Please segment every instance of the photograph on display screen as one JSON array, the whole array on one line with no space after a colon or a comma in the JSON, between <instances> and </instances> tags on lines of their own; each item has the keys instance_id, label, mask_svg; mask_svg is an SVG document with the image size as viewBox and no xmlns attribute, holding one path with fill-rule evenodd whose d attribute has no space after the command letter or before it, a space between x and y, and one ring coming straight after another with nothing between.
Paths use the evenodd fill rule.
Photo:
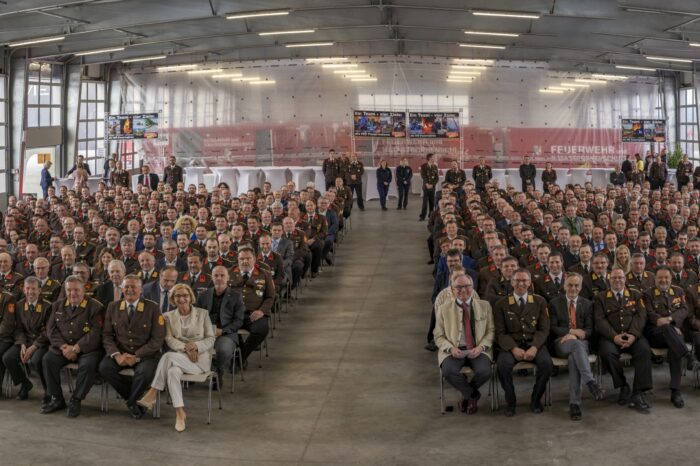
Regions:
<instances>
[{"instance_id":1,"label":"photograph on display screen","mask_svg":"<svg viewBox=\"0 0 700 466\"><path fill-rule=\"evenodd\" d=\"M445 113L427 113L423 112L419 113L410 112L409 115L409 137L414 138L460 138L459 113L455 112Z\"/></svg>"},{"instance_id":2,"label":"photograph on display screen","mask_svg":"<svg viewBox=\"0 0 700 466\"><path fill-rule=\"evenodd\" d=\"M149 114L134 114L112 115L107 116L106 121L106 131L107 139L112 140L135 139L155 139L159 137L159 120L157 112Z\"/></svg>"},{"instance_id":3,"label":"photograph on display screen","mask_svg":"<svg viewBox=\"0 0 700 466\"><path fill-rule=\"evenodd\" d=\"M666 142L665 120L626 119L623 119L621 123L622 129L622 142Z\"/></svg>"},{"instance_id":4,"label":"photograph on display screen","mask_svg":"<svg viewBox=\"0 0 700 466\"><path fill-rule=\"evenodd\" d=\"M354 111L354 136L361 136L403 138L406 136L405 113L401 112Z\"/></svg>"}]
</instances>

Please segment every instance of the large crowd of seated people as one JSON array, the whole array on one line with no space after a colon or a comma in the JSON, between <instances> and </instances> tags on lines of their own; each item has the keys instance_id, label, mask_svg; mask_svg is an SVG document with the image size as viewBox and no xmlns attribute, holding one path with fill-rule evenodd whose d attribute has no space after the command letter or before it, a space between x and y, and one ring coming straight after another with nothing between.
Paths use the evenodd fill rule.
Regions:
<instances>
[{"instance_id":1,"label":"large crowd of seated people","mask_svg":"<svg viewBox=\"0 0 700 466\"><path fill-rule=\"evenodd\" d=\"M473 183L457 165L450 168L440 189L436 189L435 162L430 154L421 169L424 199L421 221L427 214L429 264L434 265L433 307L426 349L437 352L443 378L460 393L459 410L468 414L476 413L483 386L493 377L505 393L505 416L514 416L517 408L514 374L526 375L525 368L534 369L535 378L528 405L533 413L543 412L543 399L551 376L555 373L554 357L568 365L569 414L573 421L582 419L582 391L588 392L593 400L602 400L606 397L592 364L598 363L602 373L611 375L619 404L643 413L650 413L649 391L653 389L652 364L667 361L670 372L670 401L675 408L684 408L681 385L683 369L697 371L700 352L700 286L697 279L700 262L699 212L700 208L700 167L695 169L685 156L678 166L675 181L668 181L665 153L630 157L610 172L609 185L559 183L550 164L540 171L544 190L534 188L538 169L525 157L519 170L523 186L502 188L492 178L491 168L482 160L474 168ZM635 369L631 381L623 371L627 362Z\"/></svg>"},{"instance_id":2,"label":"large crowd of seated people","mask_svg":"<svg viewBox=\"0 0 700 466\"><path fill-rule=\"evenodd\" d=\"M28 400L37 383L41 383L41 414L65 410L70 418L80 416L82 403L95 383L110 384L125 403L131 416L138 419L155 403L159 391L167 390L176 412L176 430L183 431L186 425L181 383L183 374L215 374L220 384L227 372L245 370L250 355L265 343L283 299L292 299L300 287L319 274L323 263L333 264L335 250L352 210L353 196L343 182L352 178L344 166L336 168L333 179L322 194L312 184L298 189L292 182L274 189L269 183L236 196L224 182L209 191L202 185L184 186L182 169L172 156L162 179L144 167L133 192L130 176L113 157L106 161L104 179L93 193L87 185L87 177L77 177L73 189L53 186L53 180L42 176L43 198L10 196L0 232L0 380L19 387L16 400ZM74 371L74 381L68 401L62 384L68 364ZM88 171L81 156L71 171ZM242 356L232 361L238 347Z\"/></svg>"}]
</instances>

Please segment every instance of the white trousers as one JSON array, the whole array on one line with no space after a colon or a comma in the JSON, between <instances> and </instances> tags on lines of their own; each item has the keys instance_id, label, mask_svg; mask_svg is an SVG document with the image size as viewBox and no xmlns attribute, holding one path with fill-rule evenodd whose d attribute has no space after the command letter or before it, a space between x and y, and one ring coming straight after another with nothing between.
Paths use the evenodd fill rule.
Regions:
<instances>
[{"instance_id":1,"label":"white trousers","mask_svg":"<svg viewBox=\"0 0 700 466\"><path fill-rule=\"evenodd\" d=\"M167 382L168 391L174 408L184 407L182 392L181 378L183 374L200 374L204 372L198 365L191 361L185 353L170 352L166 352L160 359L153 382L151 386L160 391L164 391Z\"/></svg>"}]
</instances>

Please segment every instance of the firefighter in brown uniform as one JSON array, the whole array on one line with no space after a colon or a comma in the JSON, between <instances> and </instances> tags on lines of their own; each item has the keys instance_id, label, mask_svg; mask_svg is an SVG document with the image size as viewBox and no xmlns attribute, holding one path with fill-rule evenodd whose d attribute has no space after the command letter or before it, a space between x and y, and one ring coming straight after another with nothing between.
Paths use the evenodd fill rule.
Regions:
<instances>
[{"instance_id":1,"label":"firefighter in brown uniform","mask_svg":"<svg viewBox=\"0 0 700 466\"><path fill-rule=\"evenodd\" d=\"M346 178L346 184L357 199L357 204L360 210L364 211L363 189L362 182L362 176L364 173L364 167L361 161L357 160L357 155L353 153L351 156L351 160L347 167Z\"/></svg>"},{"instance_id":2,"label":"firefighter in brown uniform","mask_svg":"<svg viewBox=\"0 0 700 466\"><path fill-rule=\"evenodd\" d=\"M647 312L641 293L626 286L624 270L615 268L610 275L610 289L601 291L595 296L594 305L595 328L598 335L598 353L601 361L611 374L615 388L620 388L618 403L623 406L628 404L632 408L647 414L650 408L643 393L652 388L651 355L649 344L643 335ZM619 355L624 352L631 355L635 372L632 390L627 383Z\"/></svg>"},{"instance_id":3,"label":"firefighter in brown uniform","mask_svg":"<svg viewBox=\"0 0 700 466\"><path fill-rule=\"evenodd\" d=\"M8 350L14 346L14 338L16 319L15 313L16 311L16 301L12 295L4 291L0 292L0 361L4 360L4 355ZM0 381L4 381L5 369L3 362L0 362Z\"/></svg>"},{"instance_id":4,"label":"firefighter in brown uniform","mask_svg":"<svg viewBox=\"0 0 700 466\"><path fill-rule=\"evenodd\" d=\"M269 329L269 319L275 295L275 286L270 273L263 270L256 266L255 253L251 247L240 247L238 258L238 265L232 270L230 280L230 287L239 292L243 299L246 311L242 327L250 333L248 337L241 345L242 357L245 362L251 352L257 349L267 336Z\"/></svg>"},{"instance_id":5,"label":"firefighter in brown uniform","mask_svg":"<svg viewBox=\"0 0 700 466\"><path fill-rule=\"evenodd\" d=\"M6 291L14 296L15 300L21 299L23 277L21 274L12 271L12 259L9 253L0 253L0 290Z\"/></svg>"},{"instance_id":6,"label":"firefighter in brown uniform","mask_svg":"<svg viewBox=\"0 0 700 466\"><path fill-rule=\"evenodd\" d=\"M683 337L682 331L688 312L684 291L680 288L672 285L672 279L671 270L666 267L662 267L657 270L655 277L656 284L653 288L647 289L644 295L644 301L647 313L647 324L645 330L645 335L651 347L668 349L667 358L669 363L671 379L670 383L671 393L671 401L676 408L681 408L685 405L680 390L683 361L688 352Z\"/></svg>"},{"instance_id":7,"label":"firefighter in brown uniform","mask_svg":"<svg viewBox=\"0 0 700 466\"><path fill-rule=\"evenodd\" d=\"M536 365L536 378L531 397L530 406L532 411L538 415L544 410L541 401L552 371L552 361L546 346L546 342L550 331L550 322L545 299L528 291L532 281L530 272L525 269L517 269L512 278L513 294L499 300L494 309L494 319L496 334L496 340L501 351L497 359L497 370L499 379L504 390L507 406L504 414L509 417L515 415L516 397L513 382L513 368L520 361L530 362Z\"/></svg>"},{"instance_id":8,"label":"firefighter in brown uniform","mask_svg":"<svg viewBox=\"0 0 700 466\"><path fill-rule=\"evenodd\" d=\"M426 162L421 165L420 169L420 173L422 181L422 196L423 196L421 212L419 218L422 222L426 218L426 214L429 216L434 211L436 185L439 181L439 171L437 165L434 160L434 154L430 153L426 155Z\"/></svg>"},{"instance_id":9,"label":"firefighter in brown uniform","mask_svg":"<svg viewBox=\"0 0 700 466\"><path fill-rule=\"evenodd\" d=\"M61 385L60 370L69 363L77 363L78 367L74 390L71 397L67 413L69 417L76 417L80 414L81 402L87 395L96 378L98 365L102 356L101 336L103 321L103 306L96 300L85 297L84 285L81 278L74 276L69 276L64 283L67 299L53 304L51 314L47 322L46 334L50 342L50 348L43 360L44 375L47 386L47 395L50 399L47 404L42 406L42 414L51 413L66 407Z\"/></svg>"},{"instance_id":10,"label":"firefighter in brown uniform","mask_svg":"<svg viewBox=\"0 0 700 466\"><path fill-rule=\"evenodd\" d=\"M319 215L316 209L316 203L311 200L306 200L306 209L307 213L303 216L302 221L306 226L305 231L307 238L306 242L312 254L311 267L311 277L314 278L318 273L323 255L323 251L327 234L328 225L326 219L323 215Z\"/></svg>"},{"instance_id":11,"label":"firefighter in brown uniform","mask_svg":"<svg viewBox=\"0 0 700 466\"><path fill-rule=\"evenodd\" d=\"M59 282L48 277L50 266L48 259L41 257L35 258L34 265L35 275L40 281L40 290L42 299L52 303L57 299L62 289Z\"/></svg>"},{"instance_id":12,"label":"firefighter in brown uniform","mask_svg":"<svg viewBox=\"0 0 700 466\"><path fill-rule=\"evenodd\" d=\"M639 253L633 253L631 259L631 269L626 276L626 282L628 287L633 288L643 293L645 290L655 286L655 280L654 273L646 270L646 260L643 254Z\"/></svg>"},{"instance_id":13,"label":"firefighter in brown uniform","mask_svg":"<svg viewBox=\"0 0 700 466\"><path fill-rule=\"evenodd\" d=\"M45 393L46 387L42 364L42 360L48 349L48 339L45 332L47 319L51 310L51 303L42 298L40 280L35 277L28 277L24 282L24 291L25 299L19 301L14 309L16 316L16 325L14 335L14 345L6 351L2 358L3 363L11 375L14 385L22 385L16 399L26 401L29 391L34 387L28 378L22 364L29 364L32 369L38 373ZM45 398L44 402L49 402Z\"/></svg>"},{"instance_id":14,"label":"firefighter in brown uniform","mask_svg":"<svg viewBox=\"0 0 700 466\"><path fill-rule=\"evenodd\" d=\"M475 186L477 193L481 194L484 190L487 183L489 183L492 177L492 170L490 166L486 165L484 157L481 156L479 165L474 166L472 174L475 182Z\"/></svg>"},{"instance_id":15,"label":"firefighter in brown uniform","mask_svg":"<svg viewBox=\"0 0 700 466\"><path fill-rule=\"evenodd\" d=\"M299 284L301 279L309 268L311 260L311 255L306 242L306 234L301 230L295 227L294 220L287 216L283 221L284 236L293 243L293 250L294 252L292 266L292 286L295 287Z\"/></svg>"},{"instance_id":16,"label":"firefighter in brown uniform","mask_svg":"<svg viewBox=\"0 0 700 466\"><path fill-rule=\"evenodd\" d=\"M329 157L323 161L322 169L325 179L325 188L327 191L330 187L335 185L335 180L340 173L340 167L339 160L335 158L335 150L331 149L329 152Z\"/></svg>"},{"instance_id":17,"label":"firefighter in brown uniform","mask_svg":"<svg viewBox=\"0 0 700 466\"><path fill-rule=\"evenodd\" d=\"M128 275L124 278L122 288L124 296L122 300L110 303L106 312L102 339L106 354L99 366L100 374L117 392L125 401L132 417L139 420L146 411L136 403L149 386L154 377L165 336L165 321L157 303L141 298L142 280L134 275ZM119 372L125 369L134 369L133 377L122 376Z\"/></svg>"},{"instance_id":18,"label":"firefighter in brown uniform","mask_svg":"<svg viewBox=\"0 0 700 466\"><path fill-rule=\"evenodd\" d=\"M212 286L211 277L202 271L202 266L201 253L194 251L187 256L188 271L180 273L177 282L186 284L191 287L196 296L207 289Z\"/></svg>"}]
</instances>

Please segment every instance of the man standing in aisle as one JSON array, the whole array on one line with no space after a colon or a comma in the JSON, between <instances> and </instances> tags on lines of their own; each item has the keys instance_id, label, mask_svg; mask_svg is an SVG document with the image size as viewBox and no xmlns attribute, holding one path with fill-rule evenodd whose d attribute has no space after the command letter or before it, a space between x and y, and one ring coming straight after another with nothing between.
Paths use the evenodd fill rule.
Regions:
<instances>
[{"instance_id":1,"label":"man standing in aisle","mask_svg":"<svg viewBox=\"0 0 700 466\"><path fill-rule=\"evenodd\" d=\"M407 208L408 196L410 192L411 180L413 173L411 168L408 164L407 158L403 157L400 162L400 164L396 169L396 180L398 191L398 210Z\"/></svg>"},{"instance_id":2,"label":"man standing in aisle","mask_svg":"<svg viewBox=\"0 0 700 466\"><path fill-rule=\"evenodd\" d=\"M150 173L150 167L147 165L143 165L142 170L142 174L138 178L138 183L148 188L152 191L157 190L159 179L157 175L158 174Z\"/></svg>"},{"instance_id":3,"label":"man standing in aisle","mask_svg":"<svg viewBox=\"0 0 700 466\"><path fill-rule=\"evenodd\" d=\"M475 182L475 186L477 193L481 194L485 189L486 184L492 179L492 170L490 166L486 165L486 161L485 157L479 157L479 164L473 168L473 177Z\"/></svg>"},{"instance_id":4,"label":"man standing in aisle","mask_svg":"<svg viewBox=\"0 0 700 466\"><path fill-rule=\"evenodd\" d=\"M519 168L519 173L521 178L522 184L522 192L526 194L528 186L535 187L536 169L535 165L530 162L530 157L526 155L523 158L523 162Z\"/></svg>"},{"instance_id":5,"label":"man standing in aisle","mask_svg":"<svg viewBox=\"0 0 700 466\"><path fill-rule=\"evenodd\" d=\"M182 167L176 164L176 156L170 156L169 159L170 164L164 168L164 177L163 182L171 186L173 192L176 192L178 183L183 182L184 180Z\"/></svg>"},{"instance_id":6,"label":"man standing in aisle","mask_svg":"<svg viewBox=\"0 0 700 466\"><path fill-rule=\"evenodd\" d=\"M347 184L351 191L354 192L357 198L357 204L360 210L364 212L364 207L362 177L364 173L364 168L362 162L357 159L357 155L353 153L347 168Z\"/></svg>"},{"instance_id":7,"label":"man standing in aisle","mask_svg":"<svg viewBox=\"0 0 700 466\"><path fill-rule=\"evenodd\" d=\"M335 186L335 180L340 173L340 169L339 160L335 156L335 149L330 149L328 153L328 158L323 161L322 170L325 177L325 188L327 191L330 187Z\"/></svg>"},{"instance_id":8,"label":"man standing in aisle","mask_svg":"<svg viewBox=\"0 0 700 466\"><path fill-rule=\"evenodd\" d=\"M419 220L424 222L426 215L430 216L433 212L435 201L435 194L436 186L439 181L439 171L432 152L426 155L426 162L420 166L420 170L422 182L422 191L423 195L422 206Z\"/></svg>"}]
</instances>

